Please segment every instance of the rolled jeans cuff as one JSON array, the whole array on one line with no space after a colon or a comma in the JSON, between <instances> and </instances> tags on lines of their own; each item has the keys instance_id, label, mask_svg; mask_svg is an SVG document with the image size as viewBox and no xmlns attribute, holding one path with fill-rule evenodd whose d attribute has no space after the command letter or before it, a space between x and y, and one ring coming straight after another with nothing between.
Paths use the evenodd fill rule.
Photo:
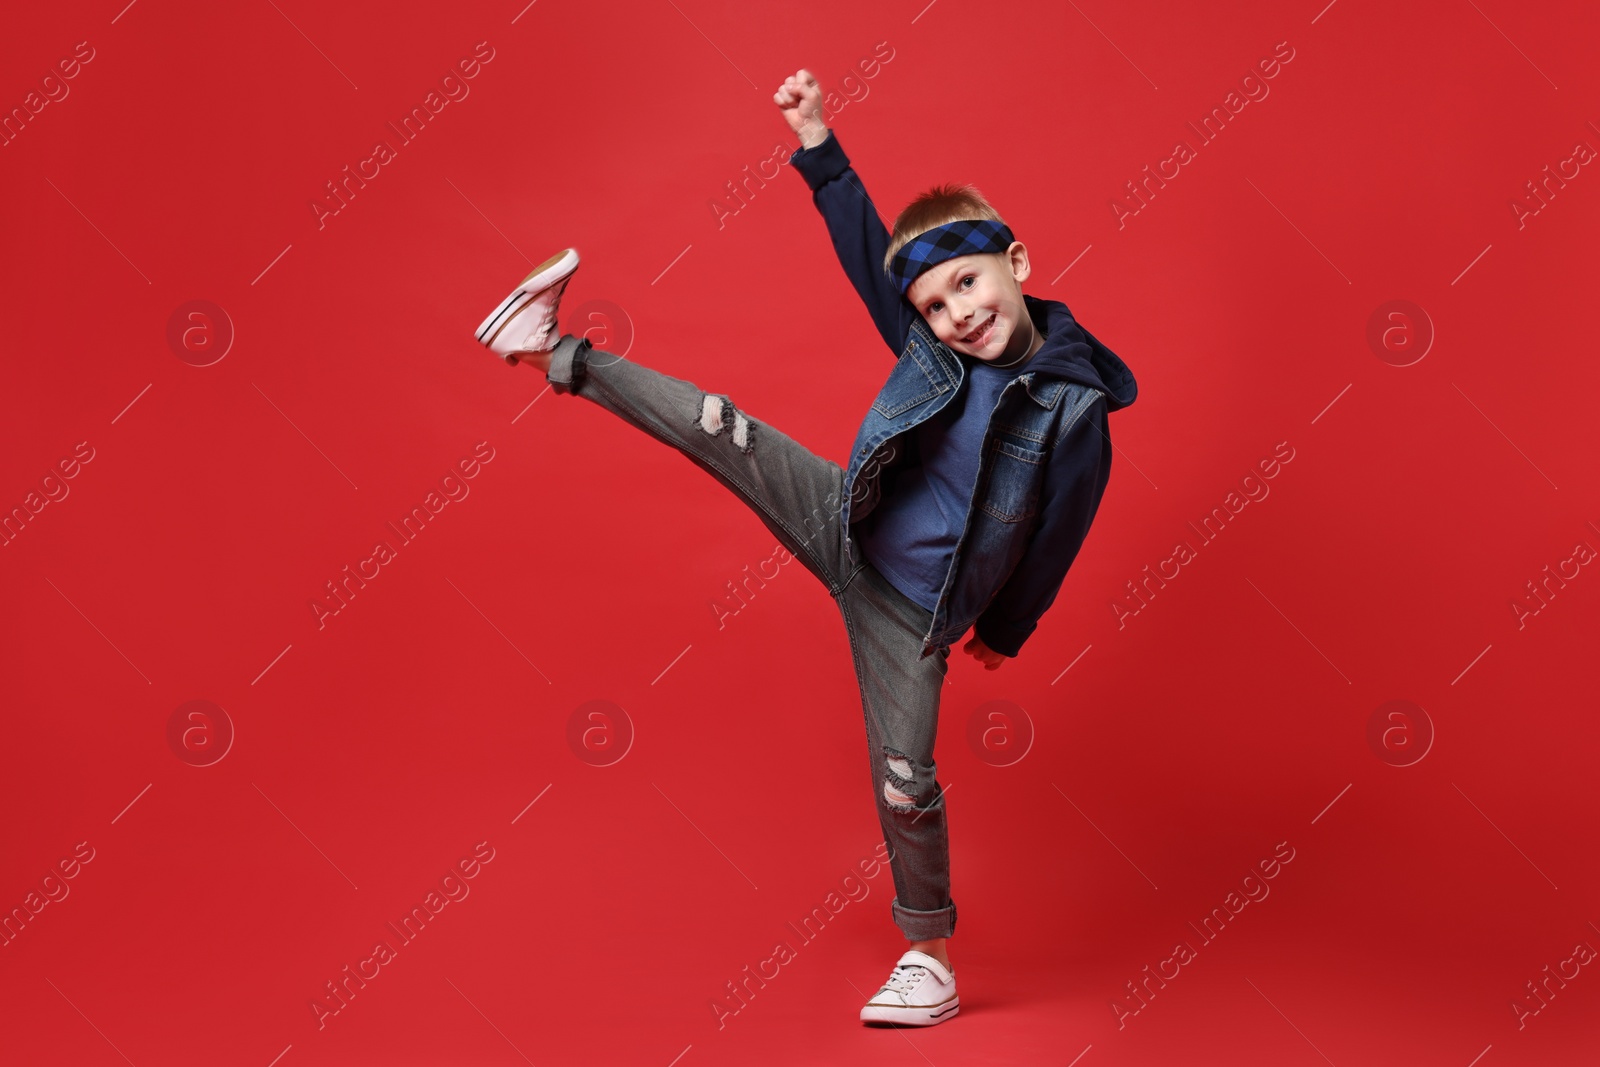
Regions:
<instances>
[{"instance_id":1,"label":"rolled jeans cuff","mask_svg":"<svg viewBox=\"0 0 1600 1067\"><path fill-rule=\"evenodd\" d=\"M589 341L576 335L563 334L552 352L550 366L547 372L547 381L558 394L573 393L579 388L584 376L587 352L593 347Z\"/></svg>"},{"instance_id":2,"label":"rolled jeans cuff","mask_svg":"<svg viewBox=\"0 0 1600 1067\"><path fill-rule=\"evenodd\" d=\"M932 911L918 911L901 907L897 897L890 902L892 919L908 940L932 940L953 936L957 911L953 902L944 908Z\"/></svg>"}]
</instances>

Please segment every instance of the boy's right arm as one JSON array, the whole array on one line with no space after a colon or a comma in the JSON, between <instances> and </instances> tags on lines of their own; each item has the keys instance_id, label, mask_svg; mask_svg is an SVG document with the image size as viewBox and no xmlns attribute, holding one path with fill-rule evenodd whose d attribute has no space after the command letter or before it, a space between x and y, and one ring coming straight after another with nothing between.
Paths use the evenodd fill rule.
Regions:
<instances>
[{"instance_id":1,"label":"boy's right arm","mask_svg":"<svg viewBox=\"0 0 1600 1067\"><path fill-rule=\"evenodd\" d=\"M789 159L811 188L815 205L823 216L839 261L896 359L902 354L916 311L900 292L882 266L890 235L832 130L820 125L820 89L805 71L788 81L775 97L803 144Z\"/></svg>"}]
</instances>

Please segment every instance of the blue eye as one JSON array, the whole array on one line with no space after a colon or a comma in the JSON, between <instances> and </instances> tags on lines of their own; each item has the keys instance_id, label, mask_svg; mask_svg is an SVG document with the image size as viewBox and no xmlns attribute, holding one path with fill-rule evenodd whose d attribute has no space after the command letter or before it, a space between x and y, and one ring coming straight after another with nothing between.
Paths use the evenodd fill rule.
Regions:
<instances>
[{"instance_id":1,"label":"blue eye","mask_svg":"<svg viewBox=\"0 0 1600 1067\"><path fill-rule=\"evenodd\" d=\"M928 314L936 313L942 305L940 302L935 301L928 306ZM962 278L962 283L971 282L975 282L975 275L969 274Z\"/></svg>"}]
</instances>

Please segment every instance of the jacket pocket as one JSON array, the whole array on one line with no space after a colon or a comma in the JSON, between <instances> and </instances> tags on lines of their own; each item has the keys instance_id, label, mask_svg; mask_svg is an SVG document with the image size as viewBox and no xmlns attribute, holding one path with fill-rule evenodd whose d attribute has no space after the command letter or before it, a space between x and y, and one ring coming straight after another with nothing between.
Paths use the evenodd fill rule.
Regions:
<instances>
[{"instance_id":1,"label":"jacket pocket","mask_svg":"<svg viewBox=\"0 0 1600 1067\"><path fill-rule=\"evenodd\" d=\"M913 381L906 383L908 396L897 390L891 394L887 389L877 397L872 406L875 412L885 418L894 419L908 411L939 396L941 391L938 387L931 384L919 391L911 391L921 385Z\"/></svg>"},{"instance_id":2,"label":"jacket pocket","mask_svg":"<svg viewBox=\"0 0 1600 1067\"><path fill-rule=\"evenodd\" d=\"M997 438L991 445L990 470L987 489L980 507L985 513L1002 522L1016 523L1036 514L1041 489L1046 452L1035 450Z\"/></svg>"}]
</instances>

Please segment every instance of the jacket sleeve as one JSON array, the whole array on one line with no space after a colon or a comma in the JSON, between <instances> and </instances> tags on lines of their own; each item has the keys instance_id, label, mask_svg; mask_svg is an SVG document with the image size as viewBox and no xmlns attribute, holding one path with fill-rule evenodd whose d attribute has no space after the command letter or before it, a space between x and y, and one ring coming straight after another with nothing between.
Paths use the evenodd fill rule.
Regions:
<instances>
[{"instance_id":1,"label":"jacket sleeve","mask_svg":"<svg viewBox=\"0 0 1600 1067\"><path fill-rule=\"evenodd\" d=\"M875 207L831 128L825 140L813 148L800 148L791 155L790 161L812 190L814 204L822 214L841 265L868 310L877 329L897 359L902 353L916 310L901 294L882 265L890 236Z\"/></svg>"},{"instance_id":2,"label":"jacket sleeve","mask_svg":"<svg viewBox=\"0 0 1600 1067\"><path fill-rule=\"evenodd\" d=\"M1051 606L1087 534L1108 482L1112 452L1107 430L1107 407L1102 393L1089 388L1080 400L1080 406L1052 449L1046 467L1041 498L1041 522L1021 560L975 623L975 632L989 648L1008 656L1016 656L1046 610Z\"/></svg>"}]
</instances>

